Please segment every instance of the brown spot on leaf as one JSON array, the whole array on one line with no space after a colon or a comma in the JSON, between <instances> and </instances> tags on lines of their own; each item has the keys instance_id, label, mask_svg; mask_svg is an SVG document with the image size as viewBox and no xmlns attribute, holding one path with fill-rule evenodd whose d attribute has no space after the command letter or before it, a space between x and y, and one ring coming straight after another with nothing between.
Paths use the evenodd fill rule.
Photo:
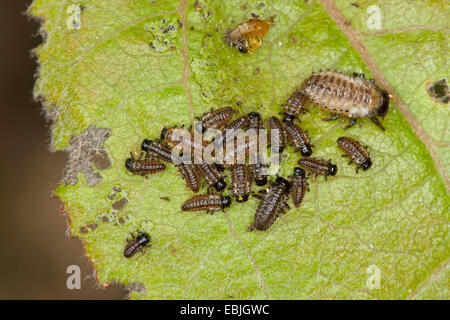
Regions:
<instances>
[{"instance_id":1,"label":"brown spot on leaf","mask_svg":"<svg viewBox=\"0 0 450 320\"><path fill-rule=\"evenodd\" d=\"M124 206L128 203L128 200L125 198L121 198L121 199L113 203L112 206L113 209L118 211L122 210Z\"/></svg>"},{"instance_id":2,"label":"brown spot on leaf","mask_svg":"<svg viewBox=\"0 0 450 320\"><path fill-rule=\"evenodd\" d=\"M427 84L427 91L430 97L431 97L438 102L443 104L447 104L449 102L450 98L450 94L448 84L445 78L432 83Z\"/></svg>"},{"instance_id":3,"label":"brown spot on leaf","mask_svg":"<svg viewBox=\"0 0 450 320\"><path fill-rule=\"evenodd\" d=\"M98 169L103 170L109 168L111 164L104 146L105 141L110 135L110 130L93 126L89 126L83 133L76 137L72 136L70 140L70 145L67 151L68 153L68 163L64 175L63 182L74 186L78 181L77 175L82 172L85 176L87 184L91 186L99 183L102 179L101 175L93 169L94 165Z\"/></svg>"}]
</instances>

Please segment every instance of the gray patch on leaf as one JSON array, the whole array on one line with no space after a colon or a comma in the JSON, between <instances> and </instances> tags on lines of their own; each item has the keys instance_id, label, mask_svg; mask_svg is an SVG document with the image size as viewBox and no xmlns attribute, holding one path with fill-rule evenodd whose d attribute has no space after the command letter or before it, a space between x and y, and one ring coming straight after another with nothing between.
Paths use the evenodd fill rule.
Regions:
<instances>
[{"instance_id":1,"label":"gray patch on leaf","mask_svg":"<svg viewBox=\"0 0 450 320\"><path fill-rule=\"evenodd\" d=\"M128 203L128 200L125 198L121 198L120 200L116 201L112 204L112 208L115 210L119 211L122 210L124 206Z\"/></svg>"},{"instance_id":2,"label":"gray patch on leaf","mask_svg":"<svg viewBox=\"0 0 450 320\"><path fill-rule=\"evenodd\" d=\"M132 283L126 286L126 289L129 290L129 295L131 295L131 291L135 291L140 294L144 294L146 293L146 289L143 283L139 282L134 282L136 283Z\"/></svg>"},{"instance_id":3,"label":"gray patch on leaf","mask_svg":"<svg viewBox=\"0 0 450 320\"><path fill-rule=\"evenodd\" d=\"M101 182L102 178L100 174L94 170L94 166L98 169L103 170L109 168L111 164L109 157L104 147L104 143L111 133L110 129L98 128L94 126L90 126L82 133L76 137L71 137L70 141L70 145L67 151L68 153L68 163L64 173L63 182L67 184L74 185L78 182L77 174L84 173L88 186L92 186Z\"/></svg>"}]
</instances>

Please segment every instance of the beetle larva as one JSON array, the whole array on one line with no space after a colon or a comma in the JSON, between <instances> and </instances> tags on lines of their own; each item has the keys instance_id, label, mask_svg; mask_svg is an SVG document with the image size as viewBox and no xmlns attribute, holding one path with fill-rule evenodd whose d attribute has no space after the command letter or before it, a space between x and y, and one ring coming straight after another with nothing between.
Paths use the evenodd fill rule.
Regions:
<instances>
[{"instance_id":1,"label":"beetle larva","mask_svg":"<svg viewBox=\"0 0 450 320\"><path fill-rule=\"evenodd\" d=\"M374 83L374 80L365 80L363 75L355 76L351 76L335 71L321 71L318 73L314 73L301 84L300 88L308 98L312 102L324 110L331 112L332 116L325 120L335 120L340 115L350 118L351 121L347 128L353 126L358 118L369 117L380 129L385 130L376 116L385 117L389 107L389 94Z\"/></svg>"},{"instance_id":2,"label":"beetle larva","mask_svg":"<svg viewBox=\"0 0 450 320\"><path fill-rule=\"evenodd\" d=\"M285 130L289 139L289 143L293 145L296 149L296 150L300 152L302 156L307 157L311 156L312 152L312 148L310 139L305 131L302 129L292 121L284 121Z\"/></svg>"},{"instance_id":3,"label":"beetle larva","mask_svg":"<svg viewBox=\"0 0 450 320\"><path fill-rule=\"evenodd\" d=\"M298 161L298 165L304 169L305 169L311 172L312 172L315 176L320 175L324 175L326 180L328 175L335 176L337 172L337 166L331 163L331 160L326 161L321 159L313 158L303 158Z\"/></svg>"},{"instance_id":4,"label":"beetle larva","mask_svg":"<svg viewBox=\"0 0 450 320\"><path fill-rule=\"evenodd\" d=\"M248 21L241 23L232 29L228 29L226 32L225 39L228 45L235 47L242 53L252 53L256 51L261 47L262 41L262 37L269 31L270 25L268 21L257 18L253 18Z\"/></svg>"},{"instance_id":5,"label":"beetle larva","mask_svg":"<svg viewBox=\"0 0 450 320\"><path fill-rule=\"evenodd\" d=\"M251 164L249 165L252 175L254 181L255 181L256 185L261 186L265 185L267 182L267 169L269 166L268 164L264 163L263 162L260 155L258 154L256 158L256 162L255 164Z\"/></svg>"},{"instance_id":6,"label":"beetle larva","mask_svg":"<svg viewBox=\"0 0 450 320\"><path fill-rule=\"evenodd\" d=\"M278 217L280 213L284 212L284 210L289 208L287 201L289 197L289 193L291 185L288 181L281 177L277 177L275 183L271 183L269 189L262 198L258 206L254 217L254 221L252 225L246 231L252 231L255 229L263 231L268 229L275 221Z\"/></svg>"},{"instance_id":7,"label":"beetle larva","mask_svg":"<svg viewBox=\"0 0 450 320\"><path fill-rule=\"evenodd\" d=\"M247 116L243 116L233 121L222 130L222 135L214 140L214 145L219 147L225 145L227 140L228 138L228 140L235 134L237 130L242 130L244 131L248 129L249 124L249 120Z\"/></svg>"},{"instance_id":8,"label":"beetle larva","mask_svg":"<svg viewBox=\"0 0 450 320\"><path fill-rule=\"evenodd\" d=\"M143 232L138 232L136 236L132 233L132 239L128 240L123 253L126 258L130 258L138 252L149 246L151 242L151 238L150 237L147 233Z\"/></svg>"},{"instance_id":9,"label":"beetle larva","mask_svg":"<svg viewBox=\"0 0 450 320\"><path fill-rule=\"evenodd\" d=\"M306 174L304 170L298 167L295 167L294 170L292 178L292 196L295 207L299 207L301 203L302 202L306 192L309 191L309 186L307 181Z\"/></svg>"},{"instance_id":10,"label":"beetle larva","mask_svg":"<svg viewBox=\"0 0 450 320\"><path fill-rule=\"evenodd\" d=\"M141 145L141 150L145 152L150 155L167 162L173 162L171 154L172 154L172 150L167 146L163 144L159 141L158 140L154 140L144 139Z\"/></svg>"},{"instance_id":11,"label":"beetle larva","mask_svg":"<svg viewBox=\"0 0 450 320\"><path fill-rule=\"evenodd\" d=\"M202 154L204 149L208 144L208 142L202 139L198 140L194 138L194 134L184 129L175 127L173 128L163 128L161 132L161 140L168 144L171 148L175 148L177 145L181 144L182 149L184 149L179 152L190 152L192 156L197 153Z\"/></svg>"},{"instance_id":12,"label":"beetle larva","mask_svg":"<svg viewBox=\"0 0 450 320\"><path fill-rule=\"evenodd\" d=\"M278 150L277 150L280 154L284 150L287 144L288 139L286 131L284 126L282 122L276 117L270 117L269 120L269 127L271 131L271 135L273 130L278 130L278 135L279 139Z\"/></svg>"},{"instance_id":13,"label":"beetle larva","mask_svg":"<svg viewBox=\"0 0 450 320\"><path fill-rule=\"evenodd\" d=\"M133 154L130 151L130 158L127 158L125 164L126 169L132 173L137 175L146 176L149 174L154 174L165 170L166 166L162 163L156 160L152 160L148 159L148 155L145 159L142 159L143 154L142 152L138 159L134 158Z\"/></svg>"},{"instance_id":14,"label":"beetle larva","mask_svg":"<svg viewBox=\"0 0 450 320\"><path fill-rule=\"evenodd\" d=\"M205 177L205 179L210 186L214 187L217 191L221 191L225 189L226 185L226 183L222 175L215 167L215 166L207 163L197 164L201 174Z\"/></svg>"},{"instance_id":15,"label":"beetle larva","mask_svg":"<svg viewBox=\"0 0 450 320\"><path fill-rule=\"evenodd\" d=\"M341 137L336 141L339 147L345 154L350 160L349 165L353 162L356 164L356 172L358 173L360 167L365 171L371 167L372 163L370 156L366 148L362 146L359 142L349 137Z\"/></svg>"},{"instance_id":16,"label":"beetle larva","mask_svg":"<svg viewBox=\"0 0 450 320\"><path fill-rule=\"evenodd\" d=\"M184 180L185 178L187 188L191 190L196 193L200 190L201 184L201 175L197 166L198 165L186 163L180 163L178 166L180 171L183 176Z\"/></svg>"},{"instance_id":17,"label":"beetle larva","mask_svg":"<svg viewBox=\"0 0 450 320\"><path fill-rule=\"evenodd\" d=\"M251 173L248 167L244 164L236 164L231 167L231 171L232 191L235 198L237 202L245 202L248 200L251 189L252 178Z\"/></svg>"},{"instance_id":18,"label":"beetle larva","mask_svg":"<svg viewBox=\"0 0 450 320\"><path fill-rule=\"evenodd\" d=\"M205 210L211 213L222 210L225 208L230 206L231 202L231 198L228 196L223 196L219 194L207 194L205 195L201 195L195 196L187 200L182 206L182 211L201 211Z\"/></svg>"},{"instance_id":19,"label":"beetle larva","mask_svg":"<svg viewBox=\"0 0 450 320\"><path fill-rule=\"evenodd\" d=\"M222 127L230 121L234 114L240 112L228 106L219 109L213 110L208 113L203 115L199 120L201 122L196 122L201 126L196 131L203 133L208 129L217 129Z\"/></svg>"},{"instance_id":20,"label":"beetle larva","mask_svg":"<svg viewBox=\"0 0 450 320\"><path fill-rule=\"evenodd\" d=\"M284 106L284 116L283 120L286 121L293 121L300 113L305 111L304 105L305 105L308 100L308 96L304 93L302 89L298 88L294 91L294 92L289 98Z\"/></svg>"},{"instance_id":21,"label":"beetle larva","mask_svg":"<svg viewBox=\"0 0 450 320\"><path fill-rule=\"evenodd\" d=\"M252 129L262 129L263 127L263 121L261 115L257 112L251 112L248 114L249 122L249 128Z\"/></svg>"}]
</instances>

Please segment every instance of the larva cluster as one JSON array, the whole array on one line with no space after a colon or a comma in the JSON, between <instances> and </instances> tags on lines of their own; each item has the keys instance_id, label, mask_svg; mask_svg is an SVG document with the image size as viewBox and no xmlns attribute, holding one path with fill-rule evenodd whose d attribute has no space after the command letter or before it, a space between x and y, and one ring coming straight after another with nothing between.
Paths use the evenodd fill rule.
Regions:
<instances>
[{"instance_id":1,"label":"larva cluster","mask_svg":"<svg viewBox=\"0 0 450 320\"><path fill-rule=\"evenodd\" d=\"M350 76L336 71L321 71L311 75L302 82L289 97L284 107L282 120L274 115L264 120L257 111L232 119L239 111L229 106L213 110L197 118L200 122L190 129L184 137L177 135L177 127L163 128L159 139L146 139L142 141L141 148L142 152L137 159L133 154L125 162L125 168L133 174L146 177L164 170L167 166L161 162L174 163L173 156L175 147L182 145L182 149L190 151L189 161L176 164L189 190L197 194L202 188L202 181L207 181L208 193L192 196L181 205L181 211L204 211L211 213L224 210L232 205L232 196L239 202L246 202L251 194L260 200L252 222L247 231L259 230L264 231L270 228L281 214L290 209L288 202L291 195L294 207L300 207L309 189L308 177L334 177L339 168L329 160L313 157L313 144L308 134L298 123L300 114L307 112L306 105L310 103L332 114L327 120L334 120L341 116L349 118L350 122L346 129L354 125L358 118L370 118L380 129L385 130L378 117L384 118L389 108L389 94L375 84L374 79L366 80L362 74ZM289 178L278 176L275 181L271 180L268 188L257 193L252 192L252 185L263 186L269 182L267 171L268 164L264 162L260 152L263 148L259 138L264 131L279 137L277 146L270 146L273 153L281 154L290 144L302 157ZM228 45L237 47L239 51L253 53L260 48L263 36L268 32L270 26L267 21L258 18L254 18L226 31L225 39ZM367 171L373 164L366 146L349 137L340 137L337 141L338 147L350 161L356 165L356 174L360 169ZM196 162L196 152L203 153L206 149L225 151L225 146L231 146L232 154L244 154L244 163L240 162L226 154L223 163ZM123 255L128 258L150 245L150 236L144 232L139 232L127 241ZM246 135L243 141L238 139L241 131L253 131L258 139L251 139ZM211 141L206 138L205 133L209 129L217 129L220 133ZM227 179L226 170L230 171L231 185L227 188ZM182 157L181 151L174 153ZM196 133L200 134L200 139L196 138ZM227 190L231 190L230 195L226 195ZM249 161L252 157L256 162Z\"/></svg>"}]
</instances>

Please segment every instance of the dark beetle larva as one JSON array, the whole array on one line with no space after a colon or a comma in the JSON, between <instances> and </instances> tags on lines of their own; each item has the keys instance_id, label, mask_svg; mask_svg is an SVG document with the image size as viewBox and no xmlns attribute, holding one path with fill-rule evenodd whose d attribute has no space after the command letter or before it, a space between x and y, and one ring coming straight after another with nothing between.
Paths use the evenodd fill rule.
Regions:
<instances>
[{"instance_id":1,"label":"dark beetle larva","mask_svg":"<svg viewBox=\"0 0 450 320\"><path fill-rule=\"evenodd\" d=\"M301 203L302 202L306 192L309 191L309 186L307 181L306 174L304 170L298 167L294 167L294 172L292 178L292 194L293 202L296 207L299 207Z\"/></svg>"},{"instance_id":2,"label":"dark beetle larva","mask_svg":"<svg viewBox=\"0 0 450 320\"><path fill-rule=\"evenodd\" d=\"M284 126L282 122L276 117L270 117L269 120L269 127L272 134L272 130L278 130L279 142L279 148L278 152L280 153L283 152L284 148L286 147L287 143L288 140L286 131Z\"/></svg>"},{"instance_id":3,"label":"dark beetle larva","mask_svg":"<svg viewBox=\"0 0 450 320\"><path fill-rule=\"evenodd\" d=\"M349 165L353 162L356 164L356 172L358 173L360 167L365 171L369 169L372 164L369 154L365 147L364 147L357 141L349 137L340 137L337 141L339 147L345 154L350 160Z\"/></svg>"},{"instance_id":4,"label":"dark beetle larva","mask_svg":"<svg viewBox=\"0 0 450 320\"><path fill-rule=\"evenodd\" d=\"M208 142L201 139L198 141L194 138L194 134L184 129L174 127L176 128L163 128L161 132L161 139L171 147L174 148L181 143L184 151L186 152L190 151L194 155L196 151L198 154L202 154L203 150L208 144Z\"/></svg>"},{"instance_id":5,"label":"dark beetle larva","mask_svg":"<svg viewBox=\"0 0 450 320\"><path fill-rule=\"evenodd\" d=\"M227 139L229 140L236 132L238 130L242 130L244 131L248 129L249 124L249 120L247 116L243 116L235 120L228 125L222 130L222 134L220 138L217 137L214 141L214 145L218 146L224 146L226 143Z\"/></svg>"},{"instance_id":6,"label":"dark beetle larva","mask_svg":"<svg viewBox=\"0 0 450 320\"><path fill-rule=\"evenodd\" d=\"M302 89L298 88L294 91L294 92L289 98L284 106L284 116L283 120L286 121L293 121L295 117L296 118L298 114L305 111L304 105L305 105L308 100L308 96L304 93Z\"/></svg>"},{"instance_id":7,"label":"dark beetle larva","mask_svg":"<svg viewBox=\"0 0 450 320\"><path fill-rule=\"evenodd\" d=\"M270 166L267 164L262 162L261 156L258 154L256 158L256 163L254 164L249 164L253 179L255 181L256 185L261 186L265 185L267 182L267 168Z\"/></svg>"},{"instance_id":8,"label":"dark beetle larva","mask_svg":"<svg viewBox=\"0 0 450 320\"><path fill-rule=\"evenodd\" d=\"M221 191L225 189L226 185L226 183L221 173L216 169L214 165L206 163L202 163L197 165L199 169L201 174L203 175L210 186L214 187L217 191Z\"/></svg>"},{"instance_id":9,"label":"dark beetle larva","mask_svg":"<svg viewBox=\"0 0 450 320\"><path fill-rule=\"evenodd\" d=\"M205 195L201 195L195 196L187 200L182 206L182 211L201 211L205 210L211 213L222 210L225 208L230 206L231 202L231 198L228 196L223 196L219 194L207 194Z\"/></svg>"},{"instance_id":10,"label":"dark beetle larva","mask_svg":"<svg viewBox=\"0 0 450 320\"><path fill-rule=\"evenodd\" d=\"M236 164L231 167L231 171L232 191L235 198L237 202L245 202L248 200L251 189L252 178L251 173L247 165L243 164Z\"/></svg>"},{"instance_id":11,"label":"dark beetle larva","mask_svg":"<svg viewBox=\"0 0 450 320\"><path fill-rule=\"evenodd\" d=\"M321 175L325 176L325 180L326 179L328 175L334 176L337 172L337 166L333 164L332 164L330 160L326 161L321 159L313 158L303 158L298 161L298 165L304 169L305 169L311 172L316 176Z\"/></svg>"},{"instance_id":12,"label":"dark beetle larva","mask_svg":"<svg viewBox=\"0 0 450 320\"><path fill-rule=\"evenodd\" d=\"M130 258L138 252L142 250L146 247L150 245L151 239L149 235L147 233L143 232L139 232L136 236L132 233L132 239L128 240L123 253L126 258Z\"/></svg>"},{"instance_id":13,"label":"dark beetle larva","mask_svg":"<svg viewBox=\"0 0 450 320\"><path fill-rule=\"evenodd\" d=\"M368 117L379 127L383 130L385 130L376 116L384 117L388 111L389 103L389 94L375 84L373 80L365 80L363 75L355 76L349 76L345 74L334 71L322 71L318 73L314 73L301 84L300 89L308 98L312 102L324 110L331 112L332 116L327 120L334 120L340 115L351 118L350 127L356 123L356 118Z\"/></svg>"},{"instance_id":14,"label":"dark beetle larva","mask_svg":"<svg viewBox=\"0 0 450 320\"><path fill-rule=\"evenodd\" d=\"M186 163L180 163L178 166L181 173L186 182L187 187L194 192L198 192L201 186L201 175L197 166L198 165Z\"/></svg>"},{"instance_id":15,"label":"dark beetle larva","mask_svg":"<svg viewBox=\"0 0 450 320\"><path fill-rule=\"evenodd\" d=\"M261 47L262 41L262 37L269 31L270 25L267 21L257 18L253 18L246 22L241 23L232 29L228 29L226 32L225 39L228 45L237 47L240 52L245 53L252 53L256 51Z\"/></svg>"},{"instance_id":16,"label":"dark beetle larva","mask_svg":"<svg viewBox=\"0 0 450 320\"><path fill-rule=\"evenodd\" d=\"M281 177L278 177L275 182L276 183L271 183L271 185L266 193L262 198L257 208L254 218L254 223L246 231L252 231L255 229L263 231L268 229L275 221L278 217L280 213L284 212L285 209L289 208L287 201L289 197L289 193L291 185L288 181Z\"/></svg>"},{"instance_id":17,"label":"dark beetle larva","mask_svg":"<svg viewBox=\"0 0 450 320\"><path fill-rule=\"evenodd\" d=\"M302 129L292 121L285 121L284 123L286 132L289 139L289 143L293 145L296 149L296 150L300 152L302 156L306 157L311 156L312 152L312 148L310 139L305 131Z\"/></svg>"},{"instance_id":18,"label":"dark beetle larva","mask_svg":"<svg viewBox=\"0 0 450 320\"><path fill-rule=\"evenodd\" d=\"M249 122L249 128L252 129L262 129L263 127L263 121L261 115L257 112L251 112L248 114Z\"/></svg>"},{"instance_id":19,"label":"dark beetle larva","mask_svg":"<svg viewBox=\"0 0 450 320\"><path fill-rule=\"evenodd\" d=\"M228 123L232 118L234 113L240 112L228 106L218 109L214 110L204 115L199 119L201 127L198 131L203 133L208 129L212 128L213 129L217 129L222 127Z\"/></svg>"},{"instance_id":20,"label":"dark beetle larva","mask_svg":"<svg viewBox=\"0 0 450 320\"><path fill-rule=\"evenodd\" d=\"M164 164L156 160L152 160L148 159L148 155L145 159L142 159L143 154L142 152L138 159L134 158L133 154L130 152L130 158L126 159L125 166L127 170L134 174L139 174L137 175L145 176L163 171L166 167Z\"/></svg>"},{"instance_id":21,"label":"dark beetle larva","mask_svg":"<svg viewBox=\"0 0 450 320\"><path fill-rule=\"evenodd\" d=\"M159 141L155 140L144 139L141 145L141 150L151 155L164 161L171 162L173 162L171 157L172 151L168 146L166 146Z\"/></svg>"}]
</instances>

